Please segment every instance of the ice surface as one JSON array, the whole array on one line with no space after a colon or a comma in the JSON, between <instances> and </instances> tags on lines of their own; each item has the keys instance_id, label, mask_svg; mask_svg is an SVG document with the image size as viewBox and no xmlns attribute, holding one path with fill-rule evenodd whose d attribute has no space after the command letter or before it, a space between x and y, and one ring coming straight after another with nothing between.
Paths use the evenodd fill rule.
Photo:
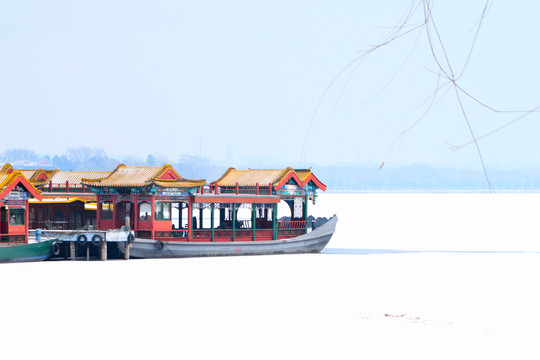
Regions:
<instances>
[{"instance_id":1,"label":"ice surface","mask_svg":"<svg viewBox=\"0 0 540 360\"><path fill-rule=\"evenodd\" d=\"M2 311L0 331L3 359L42 357L60 359L99 359L103 358L142 359L186 358L285 359L427 359L538 358L540 350L536 344L540 321L540 294L537 290L540 271L540 194L323 194L310 209L314 216L338 215L341 220L325 254L274 256L92 262L51 262L2 265Z\"/></svg>"}]
</instances>

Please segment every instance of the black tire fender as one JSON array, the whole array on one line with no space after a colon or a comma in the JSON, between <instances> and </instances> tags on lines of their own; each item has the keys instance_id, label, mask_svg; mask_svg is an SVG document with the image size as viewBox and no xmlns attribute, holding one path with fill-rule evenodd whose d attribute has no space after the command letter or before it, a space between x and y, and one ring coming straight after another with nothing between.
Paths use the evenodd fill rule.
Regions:
<instances>
[{"instance_id":1,"label":"black tire fender","mask_svg":"<svg viewBox=\"0 0 540 360\"><path fill-rule=\"evenodd\" d=\"M60 245L56 241L52 243L51 242L50 248L51 254L55 256L58 256L60 254L61 248L60 250Z\"/></svg>"},{"instance_id":2,"label":"black tire fender","mask_svg":"<svg viewBox=\"0 0 540 360\"><path fill-rule=\"evenodd\" d=\"M163 250L164 246L164 245L163 241L160 241L160 240L156 242L156 248L159 250Z\"/></svg>"},{"instance_id":3,"label":"black tire fender","mask_svg":"<svg viewBox=\"0 0 540 360\"><path fill-rule=\"evenodd\" d=\"M95 234L92 238L92 242L95 246L99 246L103 240L102 236L97 234Z\"/></svg>"},{"instance_id":4,"label":"black tire fender","mask_svg":"<svg viewBox=\"0 0 540 360\"><path fill-rule=\"evenodd\" d=\"M86 244L88 240L86 235L84 234L80 234L77 238L77 243L80 245L86 245Z\"/></svg>"}]
</instances>

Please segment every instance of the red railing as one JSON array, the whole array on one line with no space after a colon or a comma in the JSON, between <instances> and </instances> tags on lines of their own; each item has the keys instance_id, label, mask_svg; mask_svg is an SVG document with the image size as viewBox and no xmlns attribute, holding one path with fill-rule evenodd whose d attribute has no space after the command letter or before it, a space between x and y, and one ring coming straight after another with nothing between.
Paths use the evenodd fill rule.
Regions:
<instances>
[{"instance_id":1,"label":"red railing","mask_svg":"<svg viewBox=\"0 0 540 360\"><path fill-rule=\"evenodd\" d=\"M232 229L214 229L214 241L218 242L221 241L232 241L233 232ZM244 229L238 230L238 228L235 232L235 241L252 241L253 235L253 230L249 229ZM202 240L209 241L211 240L212 232L210 229L206 229L202 230L193 230L193 241ZM255 233L256 235L256 240L271 240L273 234L272 230L261 230L257 229Z\"/></svg>"},{"instance_id":2,"label":"red railing","mask_svg":"<svg viewBox=\"0 0 540 360\"><path fill-rule=\"evenodd\" d=\"M307 221L278 221L278 229L305 229Z\"/></svg>"}]
</instances>

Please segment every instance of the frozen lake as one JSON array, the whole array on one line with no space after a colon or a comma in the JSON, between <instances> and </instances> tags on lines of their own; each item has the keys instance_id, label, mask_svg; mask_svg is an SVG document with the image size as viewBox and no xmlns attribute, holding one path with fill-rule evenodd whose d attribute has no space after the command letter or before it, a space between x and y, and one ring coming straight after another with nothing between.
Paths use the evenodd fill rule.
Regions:
<instances>
[{"instance_id":1,"label":"frozen lake","mask_svg":"<svg viewBox=\"0 0 540 360\"><path fill-rule=\"evenodd\" d=\"M2 321L0 340L5 358L25 358L43 356L59 359L86 358L206 358L277 359L301 358L342 359L412 358L419 359L538 358L540 350L536 344L540 321L540 293L537 285L540 272L540 194L412 194L322 194L309 212L316 216L339 215L338 230L323 254L277 256L92 262L51 262L2 265Z\"/></svg>"}]
</instances>

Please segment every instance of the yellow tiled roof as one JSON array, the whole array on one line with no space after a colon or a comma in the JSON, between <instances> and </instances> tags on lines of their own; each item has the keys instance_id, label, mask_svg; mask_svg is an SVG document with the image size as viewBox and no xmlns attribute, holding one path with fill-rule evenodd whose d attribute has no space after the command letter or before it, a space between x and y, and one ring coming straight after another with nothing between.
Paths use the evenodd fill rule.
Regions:
<instances>
[{"instance_id":1,"label":"yellow tiled roof","mask_svg":"<svg viewBox=\"0 0 540 360\"><path fill-rule=\"evenodd\" d=\"M161 167L128 167L122 164L116 167L107 177L100 179L93 180L87 179L83 179L82 183L89 186L98 187L145 187L154 184L161 187L195 187L206 184L206 180L192 180L184 179L176 172L172 166L167 164ZM179 179L161 179L161 176L170 170Z\"/></svg>"},{"instance_id":2,"label":"yellow tiled roof","mask_svg":"<svg viewBox=\"0 0 540 360\"><path fill-rule=\"evenodd\" d=\"M51 177L53 173L57 172L59 170L48 170L38 169L33 175L31 179L28 180L30 180L37 183L38 182L48 181ZM43 173L47 178L47 180L38 180L38 179Z\"/></svg>"},{"instance_id":3,"label":"yellow tiled roof","mask_svg":"<svg viewBox=\"0 0 540 360\"><path fill-rule=\"evenodd\" d=\"M237 182L239 186L250 187L254 187L257 183L261 186L268 186L268 184L282 186L284 181L288 178L296 175L300 181L298 185L302 187L306 186L308 182L312 180L316 182L321 189L325 190L326 186L317 180L310 169L302 169L296 170L290 167L284 169L270 170L237 170L233 168L229 168L219 179L214 182L219 186L228 187L236 186Z\"/></svg>"},{"instance_id":4,"label":"yellow tiled roof","mask_svg":"<svg viewBox=\"0 0 540 360\"><path fill-rule=\"evenodd\" d=\"M288 175L293 172L303 181L311 174L311 170L295 170L290 167L283 169L275 169L271 170L267 169L254 170L250 169L246 170L237 170L233 168L229 168L222 177L215 181L219 186L236 186L236 182L240 186L256 186L257 182L261 186L266 186L269 184L277 184L283 180Z\"/></svg>"},{"instance_id":5,"label":"yellow tiled roof","mask_svg":"<svg viewBox=\"0 0 540 360\"><path fill-rule=\"evenodd\" d=\"M240 186L256 186L257 182L261 186L266 186L269 184L275 184L287 174L292 168L277 170L237 170L233 168L229 168L222 177L215 181L219 186L236 186L236 182Z\"/></svg>"},{"instance_id":6,"label":"yellow tiled roof","mask_svg":"<svg viewBox=\"0 0 540 360\"><path fill-rule=\"evenodd\" d=\"M49 181L52 181L53 185L57 184L64 185L68 181L70 186L82 186L81 184L83 180L94 180L106 178L110 173L109 171L56 171L50 176Z\"/></svg>"},{"instance_id":7,"label":"yellow tiled roof","mask_svg":"<svg viewBox=\"0 0 540 360\"><path fill-rule=\"evenodd\" d=\"M36 172L36 170L19 170L25 177L29 181Z\"/></svg>"},{"instance_id":8,"label":"yellow tiled roof","mask_svg":"<svg viewBox=\"0 0 540 360\"><path fill-rule=\"evenodd\" d=\"M20 176L25 176L19 171L13 171L12 173L8 174L0 174L0 192L10 185Z\"/></svg>"},{"instance_id":9,"label":"yellow tiled roof","mask_svg":"<svg viewBox=\"0 0 540 360\"><path fill-rule=\"evenodd\" d=\"M39 169L35 170L31 169L26 169L24 170L18 170L31 184L35 186L39 186L43 185L48 182L51 176L54 172L58 172L58 170L47 170ZM6 164L0 172L1 173L5 172L6 173L11 169L13 169L10 164ZM37 180L44 174L47 179Z\"/></svg>"},{"instance_id":10,"label":"yellow tiled roof","mask_svg":"<svg viewBox=\"0 0 540 360\"><path fill-rule=\"evenodd\" d=\"M5 174L9 172L9 170L14 170L14 169L11 164L7 163L0 169L0 174Z\"/></svg>"},{"instance_id":11,"label":"yellow tiled roof","mask_svg":"<svg viewBox=\"0 0 540 360\"><path fill-rule=\"evenodd\" d=\"M24 186L29 193L41 199L40 191L35 188L24 176L20 171L15 170L9 174L0 174L0 194L16 181L18 180L23 182Z\"/></svg>"},{"instance_id":12,"label":"yellow tiled roof","mask_svg":"<svg viewBox=\"0 0 540 360\"><path fill-rule=\"evenodd\" d=\"M6 179L11 175L7 174L0 174L0 191L2 190L8 185Z\"/></svg>"},{"instance_id":13,"label":"yellow tiled roof","mask_svg":"<svg viewBox=\"0 0 540 360\"><path fill-rule=\"evenodd\" d=\"M296 173L300 180L304 182L310 174L312 174L311 170L309 169L294 169L295 173Z\"/></svg>"}]
</instances>

